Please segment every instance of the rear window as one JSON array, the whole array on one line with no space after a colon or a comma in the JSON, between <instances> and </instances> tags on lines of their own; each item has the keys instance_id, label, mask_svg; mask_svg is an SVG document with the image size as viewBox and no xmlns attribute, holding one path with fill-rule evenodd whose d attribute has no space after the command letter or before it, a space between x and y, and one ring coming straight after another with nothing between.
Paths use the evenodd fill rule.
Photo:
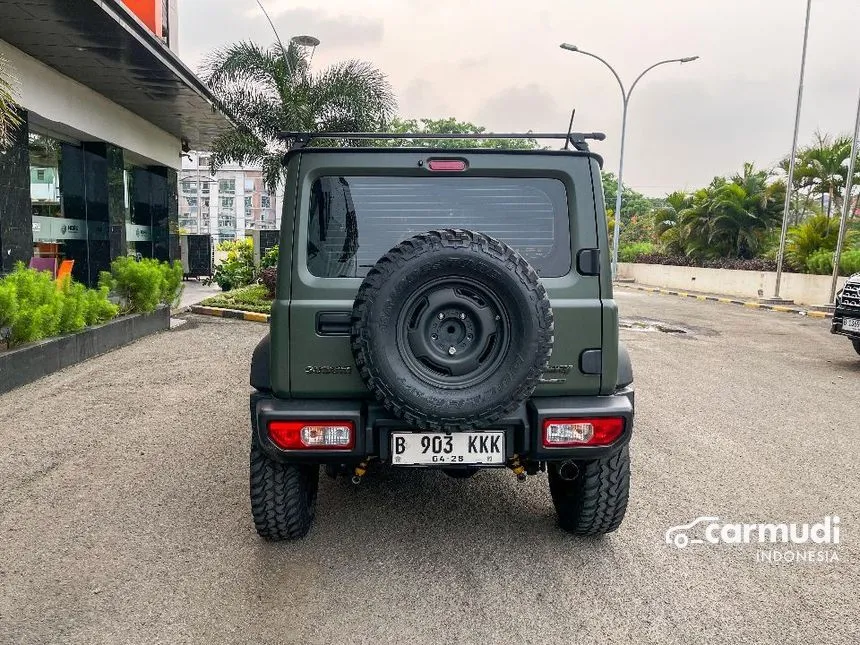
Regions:
<instances>
[{"instance_id":1,"label":"rear window","mask_svg":"<svg viewBox=\"0 0 860 645\"><path fill-rule=\"evenodd\" d=\"M450 177L392 177L326 176L314 181L310 200L309 229L307 244L309 271L317 277L364 277L379 258L403 240L431 229L458 228L479 231L505 242L525 256L543 278L567 275L571 265L569 224L566 189L561 180L546 178Z\"/></svg>"}]
</instances>

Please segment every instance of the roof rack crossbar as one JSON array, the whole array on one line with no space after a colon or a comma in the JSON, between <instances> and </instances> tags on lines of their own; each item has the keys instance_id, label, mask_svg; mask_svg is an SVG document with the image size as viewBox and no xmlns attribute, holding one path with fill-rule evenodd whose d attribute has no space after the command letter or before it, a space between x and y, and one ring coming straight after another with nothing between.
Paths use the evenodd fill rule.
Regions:
<instances>
[{"instance_id":1,"label":"roof rack crossbar","mask_svg":"<svg viewBox=\"0 0 860 645\"><path fill-rule=\"evenodd\" d=\"M539 132L517 133L499 133L493 132L471 133L403 133L361 132L290 132L286 131L279 134L281 139L294 141L294 147L302 147L313 139L380 139L403 140L409 139L428 140L446 140L455 139L474 140L497 139L552 139L569 140L577 150L588 151L587 140L603 141L607 136L600 132L583 133L579 132L563 133L545 133Z\"/></svg>"}]
</instances>

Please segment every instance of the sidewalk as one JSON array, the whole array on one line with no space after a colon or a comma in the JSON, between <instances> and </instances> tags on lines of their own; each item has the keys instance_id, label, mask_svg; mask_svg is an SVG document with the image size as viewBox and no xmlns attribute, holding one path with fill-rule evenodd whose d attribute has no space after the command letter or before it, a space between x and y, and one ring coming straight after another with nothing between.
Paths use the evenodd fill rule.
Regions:
<instances>
[{"instance_id":1,"label":"sidewalk","mask_svg":"<svg viewBox=\"0 0 860 645\"><path fill-rule=\"evenodd\" d=\"M179 306L176 309L183 310L191 306L199 303L203 300L211 296L221 293L220 287L216 284L205 286L202 280L189 280L183 282L184 287Z\"/></svg>"},{"instance_id":2,"label":"sidewalk","mask_svg":"<svg viewBox=\"0 0 860 645\"><path fill-rule=\"evenodd\" d=\"M816 318L832 318L833 314L827 312L811 310L802 306L769 305L755 301L743 300L719 294L691 291L680 291L648 286L631 282L613 282L614 288L630 289L666 295L691 298L704 301L710 301L778 312L789 313Z\"/></svg>"}]
</instances>

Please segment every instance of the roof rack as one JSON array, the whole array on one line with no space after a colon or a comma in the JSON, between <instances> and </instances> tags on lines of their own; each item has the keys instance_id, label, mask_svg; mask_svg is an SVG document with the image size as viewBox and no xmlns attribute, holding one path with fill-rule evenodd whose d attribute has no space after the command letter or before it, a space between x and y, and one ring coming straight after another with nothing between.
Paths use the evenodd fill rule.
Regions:
<instances>
[{"instance_id":1,"label":"roof rack","mask_svg":"<svg viewBox=\"0 0 860 645\"><path fill-rule=\"evenodd\" d=\"M538 132L520 133L496 133L492 132L478 133L390 133L368 132L281 132L279 138L292 141L291 148L295 149L304 147L313 139L386 139L399 140L410 139L433 140L468 139L474 140L481 139L556 139L568 141L579 151L589 152L587 140L603 141L606 137L605 133L598 132L582 133L578 132L560 133L542 133Z\"/></svg>"}]
</instances>

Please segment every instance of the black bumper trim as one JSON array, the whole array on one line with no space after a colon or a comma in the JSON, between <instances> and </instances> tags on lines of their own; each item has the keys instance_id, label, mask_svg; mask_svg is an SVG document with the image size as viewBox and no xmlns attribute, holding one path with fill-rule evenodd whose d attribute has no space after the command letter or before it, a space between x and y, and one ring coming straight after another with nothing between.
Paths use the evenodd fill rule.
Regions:
<instances>
[{"instance_id":1,"label":"black bumper trim","mask_svg":"<svg viewBox=\"0 0 860 645\"><path fill-rule=\"evenodd\" d=\"M319 463L356 463L368 457L389 461L390 434L394 431L421 431L393 417L384 408L371 401L318 399L279 399L266 392L255 391L250 398L252 429L263 449L273 458L283 461ZM506 457L510 460L515 454L528 461L547 461L584 460L606 457L618 451L630 441L633 429L634 399L632 386L607 396L537 397L529 400L512 415L491 426L488 430L501 430L505 432ZM269 420L307 419L348 420L354 423L356 430L354 449L340 451L284 451L269 439L266 429ZM545 419L556 417L597 417L602 416L621 416L625 421L623 434L610 446L588 446L568 448L546 448L542 446L540 430Z\"/></svg>"}]
</instances>

